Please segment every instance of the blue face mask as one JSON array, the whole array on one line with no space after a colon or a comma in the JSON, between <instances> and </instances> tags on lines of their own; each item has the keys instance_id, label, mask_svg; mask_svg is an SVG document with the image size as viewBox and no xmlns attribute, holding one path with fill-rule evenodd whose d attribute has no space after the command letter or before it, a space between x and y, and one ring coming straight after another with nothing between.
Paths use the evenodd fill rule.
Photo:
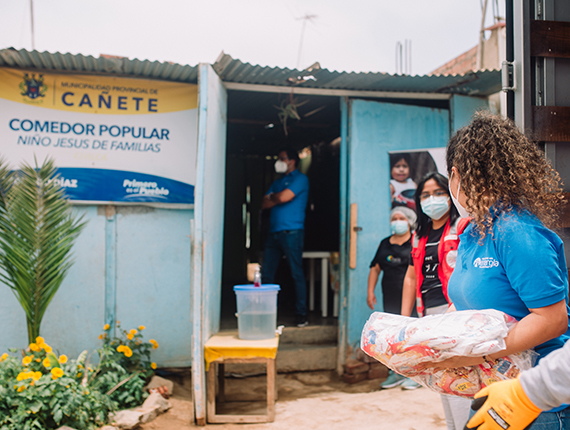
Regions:
<instances>
[{"instance_id":1,"label":"blue face mask","mask_svg":"<svg viewBox=\"0 0 570 430\"><path fill-rule=\"evenodd\" d=\"M445 196L435 197L431 195L428 199L421 201L421 207L423 212L429 217L433 220L438 220L442 218L450 209L449 202L449 197Z\"/></svg>"},{"instance_id":2,"label":"blue face mask","mask_svg":"<svg viewBox=\"0 0 570 430\"><path fill-rule=\"evenodd\" d=\"M401 220L395 220L390 223L390 226L392 234L398 235L402 235L408 232L409 228L409 225L407 221Z\"/></svg>"}]
</instances>

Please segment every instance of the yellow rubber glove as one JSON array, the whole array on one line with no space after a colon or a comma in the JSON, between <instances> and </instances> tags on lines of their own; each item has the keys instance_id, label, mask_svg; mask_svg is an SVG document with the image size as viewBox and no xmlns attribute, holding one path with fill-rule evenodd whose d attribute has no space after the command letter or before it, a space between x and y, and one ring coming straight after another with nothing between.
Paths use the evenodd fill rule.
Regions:
<instances>
[{"instance_id":1,"label":"yellow rubber glove","mask_svg":"<svg viewBox=\"0 0 570 430\"><path fill-rule=\"evenodd\" d=\"M529 399L525 393L518 379L512 379L495 383L478 392L472 405L472 409L478 411L467 424L465 429L491 430L520 430L527 429L538 416L542 412Z\"/></svg>"}]
</instances>

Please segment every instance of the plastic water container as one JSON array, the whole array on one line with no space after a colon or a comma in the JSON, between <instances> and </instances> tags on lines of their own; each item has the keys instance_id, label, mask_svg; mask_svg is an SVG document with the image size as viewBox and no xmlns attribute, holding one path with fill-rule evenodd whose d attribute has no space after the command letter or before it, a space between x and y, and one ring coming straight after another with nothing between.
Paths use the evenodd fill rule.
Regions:
<instances>
[{"instance_id":1,"label":"plastic water container","mask_svg":"<svg viewBox=\"0 0 570 430\"><path fill-rule=\"evenodd\" d=\"M270 284L264 284L260 287L254 287L254 285L237 285L233 287L236 294L237 305L238 329L238 338L246 340L255 340L270 339L275 337L277 309L277 294L280 289L280 285Z\"/></svg>"}]
</instances>

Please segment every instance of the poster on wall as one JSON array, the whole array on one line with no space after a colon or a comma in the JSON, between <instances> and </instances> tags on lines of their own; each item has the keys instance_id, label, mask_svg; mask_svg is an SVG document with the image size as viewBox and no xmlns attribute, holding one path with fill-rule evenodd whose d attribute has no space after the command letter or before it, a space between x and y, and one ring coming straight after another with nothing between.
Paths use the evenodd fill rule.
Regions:
<instances>
[{"instance_id":1,"label":"poster on wall","mask_svg":"<svg viewBox=\"0 0 570 430\"><path fill-rule=\"evenodd\" d=\"M17 168L23 160L33 166L36 159L39 165L47 156L54 159L60 175L58 180L71 200L97 203L114 202L139 202L193 204L196 173L197 115L198 89L196 85L162 81L103 76L41 73L34 71L0 68L0 156L4 157L12 168Z\"/></svg>"},{"instance_id":2,"label":"poster on wall","mask_svg":"<svg viewBox=\"0 0 570 430\"><path fill-rule=\"evenodd\" d=\"M436 171L447 177L447 173L445 157L445 148L434 148L421 150L393 152L389 152L390 166L390 183L391 207L404 206L416 210L415 198L414 198L417 185L426 174L432 172Z\"/></svg>"}]
</instances>

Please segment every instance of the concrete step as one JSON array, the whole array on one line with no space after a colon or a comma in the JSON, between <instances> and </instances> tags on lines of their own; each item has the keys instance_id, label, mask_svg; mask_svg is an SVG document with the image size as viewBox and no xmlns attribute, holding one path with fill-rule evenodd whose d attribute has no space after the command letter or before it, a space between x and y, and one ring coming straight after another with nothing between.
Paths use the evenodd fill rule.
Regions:
<instances>
[{"instance_id":1,"label":"concrete step","mask_svg":"<svg viewBox=\"0 0 570 430\"><path fill-rule=\"evenodd\" d=\"M337 345L301 344L280 344L278 350L276 365L278 373L284 373L304 371L331 370L336 369L337 355Z\"/></svg>"},{"instance_id":2,"label":"concrete step","mask_svg":"<svg viewBox=\"0 0 570 430\"><path fill-rule=\"evenodd\" d=\"M337 345L297 344L280 344L278 350L276 362L276 368L278 373L285 373L307 371L328 370L332 370L336 369L337 354ZM239 364L229 363L225 365L225 372L230 373L237 377L242 376L250 376L258 374L264 374L266 370L264 364Z\"/></svg>"},{"instance_id":3,"label":"concrete step","mask_svg":"<svg viewBox=\"0 0 570 430\"><path fill-rule=\"evenodd\" d=\"M297 327L284 327L280 338L280 345L285 344L337 344L338 332L338 326L334 325L311 325L299 328Z\"/></svg>"}]
</instances>

